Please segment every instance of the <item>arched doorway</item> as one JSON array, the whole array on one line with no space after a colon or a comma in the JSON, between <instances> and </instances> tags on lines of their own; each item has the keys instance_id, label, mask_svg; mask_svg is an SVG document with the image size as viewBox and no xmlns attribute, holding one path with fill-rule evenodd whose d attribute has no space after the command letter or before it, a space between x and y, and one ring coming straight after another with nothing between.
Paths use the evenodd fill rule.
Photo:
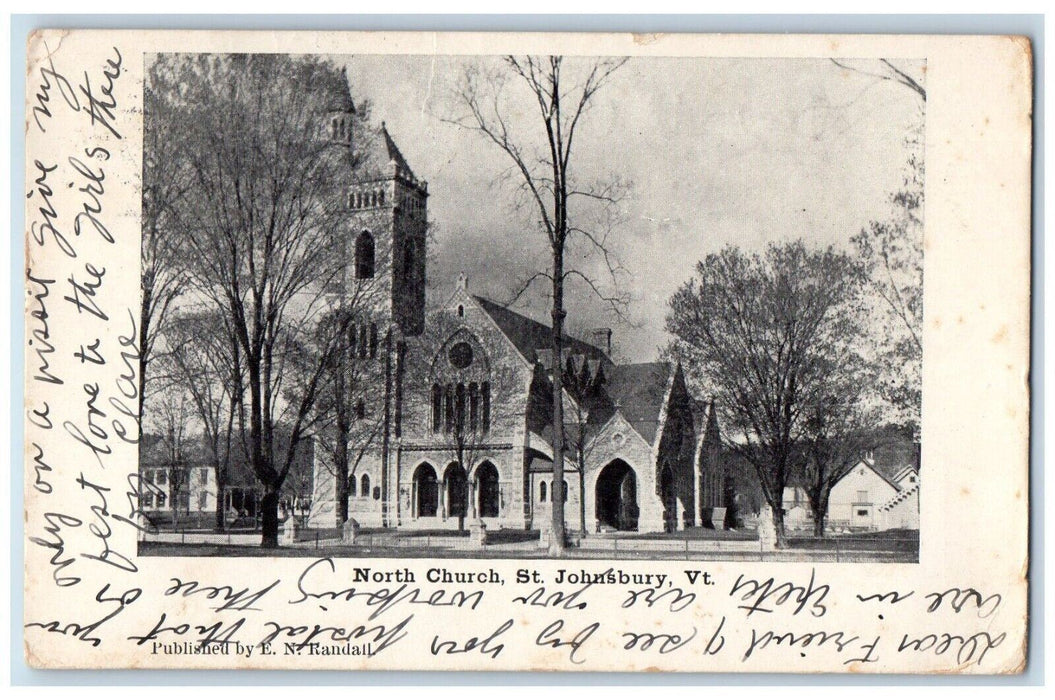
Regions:
<instances>
[{"instance_id":1,"label":"arched doorway","mask_svg":"<svg viewBox=\"0 0 1055 700\"><path fill-rule=\"evenodd\" d=\"M448 517L463 517L467 515L467 477L464 468L456 462L451 462L445 471L443 480L445 501Z\"/></svg>"},{"instance_id":2,"label":"arched doorway","mask_svg":"<svg viewBox=\"0 0 1055 700\"><path fill-rule=\"evenodd\" d=\"M639 512L637 501L637 489L635 471L624 461L617 459L605 466L599 475L596 484L596 516L600 526L618 530L636 530Z\"/></svg>"},{"instance_id":3,"label":"arched doorway","mask_svg":"<svg viewBox=\"0 0 1055 700\"><path fill-rule=\"evenodd\" d=\"M667 532L673 532L677 530L678 517L677 498L673 474L670 466L664 466L660 473L660 494L664 509L664 530Z\"/></svg>"},{"instance_id":4,"label":"arched doorway","mask_svg":"<svg viewBox=\"0 0 1055 700\"><path fill-rule=\"evenodd\" d=\"M499 476L497 469L492 463L484 461L477 469L476 473L477 513L480 518L494 518L499 516L500 507Z\"/></svg>"},{"instance_id":5,"label":"arched doorway","mask_svg":"<svg viewBox=\"0 0 1055 700\"><path fill-rule=\"evenodd\" d=\"M435 517L437 513L438 491L436 474L434 469L429 463L423 463L417 467L413 476L415 517Z\"/></svg>"}]
</instances>

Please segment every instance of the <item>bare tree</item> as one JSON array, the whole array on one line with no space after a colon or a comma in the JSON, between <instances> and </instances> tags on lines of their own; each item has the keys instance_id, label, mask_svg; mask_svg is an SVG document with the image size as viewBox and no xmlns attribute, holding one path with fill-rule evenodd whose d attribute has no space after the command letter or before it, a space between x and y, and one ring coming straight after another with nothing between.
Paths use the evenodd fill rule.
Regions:
<instances>
[{"instance_id":1,"label":"bare tree","mask_svg":"<svg viewBox=\"0 0 1055 700\"><path fill-rule=\"evenodd\" d=\"M803 402L804 425L802 430L803 468L803 483L812 512L814 537L824 536L831 488L862 459L865 453L873 449L878 441L876 429L881 419L871 394L876 371L850 347L842 347L834 356L823 361L825 378Z\"/></svg>"},{"instance_id":2,"label":"bare tree","mask_svg":"<svg viewBox=\"0 0 1055 700\"><path fill-rule=\"evenodd\" d=\"M785 544L782 498L790 475L803 468L803 441L806 434L809 400L826 392L830 361L854 340L861 273L855 260L832 249L810 250L801 241L769 245L762 254L748 254L730 246L698 263L696 277L682 286L671 299L666 329L675 337L673 350L715 397L727 446L754 467L767 503L771 506L779 547Z\"/></svg>"},{"instance_id":3,"label":"bare tree","mask_svg":"<svg viewBox=\"0 0 1055 700\"><path fill-rule=\"evenodd\" d=\"M332 357L332 364L327 367L316 408L318 425L316 446L326 457L321 463L333 474L336 487L338 524L346 522L349 516L349 486L363 457L376 445L383 428L383 415L378 412L369 415L365 409L366 400L375 387L370 381L372 375L366 364L371 348L371 332L369 308L373 295L366 285L358 284L352 292L342 295L334 310L324 319L322 327L343 327L348 331L334 342L336 349Z\"/></svg>"},{"instance_id":4,"label":"bare tree","mask_svg":"<svg viewBox=\"0 0 1055 700\"><path fill-rule=\"evenodd\" d=\"M347 122L353 113L346 78L329 63L313 58L279 55L164 55L157 59L170 64L178 89L162 95L179 125L173 132L192 178L179 213L189 283L203 303L223 315L246 371L244 418L239 424L253 471L262 486L262 547L277 547L279 496L301 441L311 434L320 385L344 328L335 327L320 335L315 328L327 306L326 293L343 272L342 245L351 236L343 211L343 188L354 166Z\"/></svg>"},{"instance_id":5,"label":"bare tree","mask_svg":"<svg viewBox=\"0 0 1055 700\"><path fill-rule=\"evenodd\" d=\"M190 175L180 151L182 144L177 134L178 122L175 118L174 96L179 93L178 78L171 64L160 60L150 66L144 85L144 123L142 207L141 280L141 301L138 344L139 417L142 421L149 367L158 338L163 334L175 303L185 290L186 283L180 256L182 232L178 220L180 206L190 186Z\"/></svg>"},{"instance_id":6,"label":"bare tree","mask_svg":"<svg viewBox=\"0 0 1055 700\"><path fill-rule=\"evenodd\" d=\"M589 361L584 358L578 363L570 357L564 368L563 385L572 400L568 404L565 420L565 443L571 450L579 476L579 508L580 531L584 536L588 531L585 494L586 490L585 475L587 462L594 446L594 425L590 423L590 412L595 408L600 392L600 384L602 377L599 363L595 372L591 370ZM562 500L567 500L567 494L557 494L557 485L562 483L555 480L553 498L563 496Z\"/></svg>"},{"instance_id":7,"label":"bare tree","mask_svg":"<svg viewBox=\"0 0 1055 700\"><path fill-rule=\"evenodd\" d=\"M161 395L156 415L161 427L160 434L161 460L166 481L170 508L173 514L173 523L178 524L180 517L180 496L187 490L189 477L189 463L192 456L188 430L191 420L191 406L187 394L177 388Z\"/></svg>"},{"instance_id":8,"label":"bare tree","mask_svg":"<svg viewBox=\"0 0 1055 700\"><path fill-rule=\"evenodd\" d=\"M888 219L871 221L852 240L868 269L871 289L878 302L874 311L877 327L875 336L886 370L880 378L883 396L894 411L893 420L912 429L915 439L919 440L921 403L923 300L923 241L924 169L923 149L926 94L921 78L912 77L910 68L899 66L887 59L881 59L873 66L853 65L832 58L834 64L845 70L907 88L918 98L919 119L903 140L908 155L901 187L890 194L891 214Z\"/></svg>"},{"instance_id":9,"label":"bare tree","mask_svg":"<svg viewBox=\"0 0 1055 700\"><path fill-rule=\"evenodd\" d=\"M226 529L225 493L233 449L237 447L234 443L236 419L242 403L245 378L244 367L240 360L239 345L230 342L231 329L226 326L222 315L213 312L186 314L172 320L166 334L167 356L172 368L173 381L190 395L216 482L215 529L220 532Z\"/></svg>"},{"instance_id":10,"label":"bare tree","mask_svg":"<svg viewBox=\"0 0 1055 700\"><path fill-rule=\"evenodd\" d=\"M574 178L572 153L582 121L597 93L626 62L626 58L601 59L584 62L558 56L538 57L506 56L499 71L487 72L476 65L465 72L456 97L465 112L446 121L477 132L506 155L512 165L506 174L535 215L548 245L551 264L549 271L538 271L527 279L517 296L538 280L548 281L551 295L552 349L554 358L563 358L566 281L575 277L618 311L626 305L626 295L603 293L597 281L581 269L568 264L567 254L570 241L576 236L600 253L612 275L620 268L611 253L605 233L586 224L581 215L580 202L588 208L598 204L604 211L619 201L626 185L617 179L593 185ZM522 107L507 100L503 92L509 78L526 91L522 95L532 111L536 110L545 132L542 140L517 136L512 117ZM562 554L565 545L563 499L554 500L552 555ZM554 372L552 400L554 426L563 426L563 386L561 372ZM564 456L563 430L557 428L554 432L554 483L563 484Z\"/></svg>"}]
</instances>

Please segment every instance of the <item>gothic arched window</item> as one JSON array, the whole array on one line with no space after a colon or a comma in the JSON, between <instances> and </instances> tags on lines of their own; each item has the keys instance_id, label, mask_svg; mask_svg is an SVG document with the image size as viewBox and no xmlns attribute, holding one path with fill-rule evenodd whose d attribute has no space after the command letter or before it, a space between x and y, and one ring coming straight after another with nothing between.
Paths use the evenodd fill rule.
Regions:
<instances>
[{"instance_id":1,"label":"gothic arched window","mask_svg":"<svg viewBox=\"0 0 1055 700\"><path fill-rule=\"evenodd\" d=\"M367 231L363 231L356 239L355 250L355 262L356 278L361 279L374 278L375 263L374 265L375 249L374 240L371 234Z\"/></svg>"},{"instance_id":2,"label":"gothic arched window","mask_svg":"<svg viewBox=\"0 0 1055 700\"><path fill-rule=\"evenodd\" d=\"M357 480L353 477L349 481L349 497L357 497L357 485L358 487Z\"/></svg>"},{"instance_id":3,"label":"gothic arched window","mask_svg":"<svg viewBox=\"0 0 1055 700\"><path fill-rule=\"evenodd\" d=\"M546 502L547 498L547 484L545 481L541 481L539 485L539 498L540 502Z\"/></svg>"},{"instance_id":4,"label":"gothic arched window","mask_svg":"<svg viewBox=\"0 0 1055 700\"><path fill-rule=\"evenodd\" d=\"M442 428L442 406L443 392L439 384L433 384L432 389L432 428L434 432L439 432Z\"/></svg>"},{"instance_id":5,"label":"gothic arched window","mask_svg":"<svg viewBox=\"0 0 1055 700\"><path fill-rule=\"evenodd\" d=\"M375 323L370 323L369 328L369 354L370 358L376 358L378 346L378 338L377 327Z\"/></svg>"},{"instance_id":6,"label":"gothic arched window","mask_svg":"<svg viewBox=\"0 0 1055 700\"><path fill-rule=\"evenodd\" d=\"M490 385L488 381L481 384L481 428L484 433L489 432L491 419L490 410Z\"/></svg>"},{"instance_id":7,"label":"gothic arched window","mask_svg":"<svg viewBox=\"0 0 1055 700\"><path fill-rule=\"evenodd\" d=\"M363 497L369 497L370 485L370 480L367 474L363 474L361 478L361 485L360 492Z\"/></svg>"},{"instance_id":8,"label":"gothic arched window","mask_svg":"<svg viewBox=\"0 0 1055 700\"><path fill-rule=\"evenodd\" d=\"M413 240L407 240L404 248L403 271L404 279L408 279L413 276L415 253Z\"/></svg>"},{"instance_id":9,"label":"gothic arched window","mask_svg":"<svg viewBox=\"0 0 1055 700\"><path fill-rule=\"evenodd\" d=\"M456 403L455 414L455 428L460 435L465 426L466 410L466 389L465 384L461 383L456 385L455 394Z\"/></svg>"}]
</instances>

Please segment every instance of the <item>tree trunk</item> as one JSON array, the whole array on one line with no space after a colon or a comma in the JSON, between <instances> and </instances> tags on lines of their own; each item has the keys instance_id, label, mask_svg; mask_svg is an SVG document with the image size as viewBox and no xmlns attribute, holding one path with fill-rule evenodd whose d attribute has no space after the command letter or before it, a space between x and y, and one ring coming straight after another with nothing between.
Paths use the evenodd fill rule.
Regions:
<instances>
[{"instance_id":1,"label":"tree trunk","mask_svg":"<svg viewBox=\"0 0 1055 700\"><path fill-rule=\"evenodd\" d=\"M278 548L279 522L278 512L279 500L279 491L268 488L261 501L262 535L261 548Z\"/></svg>"},{"instance_id":2,"label":"tree trunk","mask_svg":"<svg viewBox=\"0 0 1055 700\"><path fill-rule=\"evenodd\" d=\"M226 475L223 470L219 465L215 465L214 470L217 485L216 490L215 517L214 526L215 532L222 532L226 530L226 514L225 501Z\"/></svg>"},{"instance_id":3,"label":"tree trunk","mask_svg":"<svg viewBox=\"0 0 1055 700\"><path fill-rule=\"evenodd\" d=\"M819 538L824 536L825 532L825 516L823 513L814 516L813 531L814 536Z\"/></svg>"},{"instance_id":4,"label":"tree trunk","mask_svg":"<svg viewBox=\"0 0 1055 700\"><path fill-rule=\"evenodd\" d=\"M337 503L337 524L343 524L348 520L349 514L349 460L347 447L349 430L343 419L339 416L335 450L335 472Z\"/></svg>"},{"instance_id":5,"label":"tree trunk","mask_svg":"<svg viewBox=\"0 0 1055 700\"><path fill-rule=\"evenodd\" d=\"M562 556L565 544L564 513L564 468L562 352L563 346L562 330L564 317L563 300L563 250L556 248L554 252L553 303L552 313L553 327L552 347L553 351L552 366L553 400L553 483L551 503L552 519L552 537L549 548L549 555L554 556Z\"/></svg>"},{"instance_id":6,"label":"tree trunk","mask_svg":"<svg viewBox=\"0 0 1055 700\"><path fill-rule=\"evenodd\" d=\"M785 527L783 505L779 503L772 507L773 515L773 522L775 531L776 543L776 548L783 549L787 547L787 541Z\"/></svg>"},{"instance_id":7,"label":"tree trunk","mask_svg":"<svg viewBox=\"0 0 1055 700\"><path fill-rule=\"evenodd\" d=\"M825 534L825 530L828 506L827 496L819 496L810 502L813 515L813 533L815 537L823 537Z\"/></svg>"},{"instance_id":8,"label":"tree trunk","mask_svg":"<svg viewBox=\"0 0 1055 700\"><path fill-rule=\"evenodd\" d=\"M585 493L585 460L580 458L579 468L580 502L580 528L581 534L585 536L588 532L586 518Z\"/></svg>"}]
</instances>

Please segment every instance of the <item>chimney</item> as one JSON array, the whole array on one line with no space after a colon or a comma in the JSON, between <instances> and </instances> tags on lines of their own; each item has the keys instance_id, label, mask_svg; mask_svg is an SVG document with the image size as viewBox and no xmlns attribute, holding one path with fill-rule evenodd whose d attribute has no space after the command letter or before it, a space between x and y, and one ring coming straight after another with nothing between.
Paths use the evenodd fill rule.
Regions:
<instances>
[{"instance_id":1,"label":"chimney","mask_svg":"<svg viewBox=\"0 0 1055 700\"><path fill-rule=\"evenodd\" d=\"M609 328L595 328L590 333L590 339L593 344L603 350L607 356L611 357L611 348L612 330Z\"/></svg>"}]
</instances>

